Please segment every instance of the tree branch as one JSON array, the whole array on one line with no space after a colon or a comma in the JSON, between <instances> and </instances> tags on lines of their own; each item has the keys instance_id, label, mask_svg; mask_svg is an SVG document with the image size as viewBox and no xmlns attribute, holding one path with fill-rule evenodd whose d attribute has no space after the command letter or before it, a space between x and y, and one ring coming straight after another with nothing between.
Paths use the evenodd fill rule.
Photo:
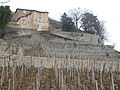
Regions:
<instances>
[{"instance_id":1,"label":"tree branch","mask_svg":"<svg viewBox=\"0 0 120 90\"><path fill-rule=\"evenodd\" d=\"M0 1L1 4L2 2L2 4L10 2L10 0L3 2Z\"/></svg>"}]
</instances>

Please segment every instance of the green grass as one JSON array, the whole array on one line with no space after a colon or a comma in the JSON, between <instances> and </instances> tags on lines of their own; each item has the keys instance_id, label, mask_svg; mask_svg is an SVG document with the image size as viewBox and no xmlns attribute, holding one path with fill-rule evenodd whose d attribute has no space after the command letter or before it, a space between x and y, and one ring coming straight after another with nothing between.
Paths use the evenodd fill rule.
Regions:
<instances>
[{"instance_id":1,"label":"green grass","mask_svg":"<svg viewBox=\"0 0 120 90\"><path fill-rule=\"evenodd\" d=\"M116 55L115 53L116 56L120 56L120 52L116 51Z\"/></svg>"}]
</instances>

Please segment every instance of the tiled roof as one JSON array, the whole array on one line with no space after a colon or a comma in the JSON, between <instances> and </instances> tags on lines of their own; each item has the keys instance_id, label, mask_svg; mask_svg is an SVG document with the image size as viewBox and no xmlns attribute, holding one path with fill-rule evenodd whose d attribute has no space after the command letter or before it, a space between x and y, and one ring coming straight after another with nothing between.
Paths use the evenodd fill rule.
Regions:
<instances>
[{"instance_id":1,"label":"tiled roof","mask_svg":"<svg viewBox=\"0 0 120 90\"><path fill-rule=\"evenodd\" d=\"M31 11L33 12L33 11L41 13L49 13L45 11L46 12L34 10L24 9L17 8L16 11L19 10Z\"/></svg>"},{"instance_id":2,"label":"tiled roof","mask_svg":"<svg viewBox=\"0 0 120 90\"><path fill-rule=\"evenodd\" d=\"M29 11L25 13L21 12L18 16L15 11L15 13L12 13L13 17L12 16L11 21L17 21L22 17L24 17L31 14L31 12Z\"/></svg>"}]
</instances>

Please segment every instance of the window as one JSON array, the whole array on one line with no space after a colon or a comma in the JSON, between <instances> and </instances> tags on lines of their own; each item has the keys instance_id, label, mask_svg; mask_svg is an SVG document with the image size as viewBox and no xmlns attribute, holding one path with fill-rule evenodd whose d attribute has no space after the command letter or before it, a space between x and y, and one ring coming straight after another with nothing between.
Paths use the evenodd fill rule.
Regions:
<instances>
[{"instance_id":1,"label":"window","mask_svg":"<svg viewBox=\"0 0 120 90\"><path fill-rule=\"evenodd\" d=\"M37 22L43 22L43 18L42 17L38 17L37 20Z\"/></svg>"},{"instance_id":2,"label":"window","mask_svg":"<svg viewBox=\"0 0 120 90\"><path fill-rule=\"evenodd\" d=\"M27 24L25 19L22 19L22 24Z\"/></svg>"}]
</instances>

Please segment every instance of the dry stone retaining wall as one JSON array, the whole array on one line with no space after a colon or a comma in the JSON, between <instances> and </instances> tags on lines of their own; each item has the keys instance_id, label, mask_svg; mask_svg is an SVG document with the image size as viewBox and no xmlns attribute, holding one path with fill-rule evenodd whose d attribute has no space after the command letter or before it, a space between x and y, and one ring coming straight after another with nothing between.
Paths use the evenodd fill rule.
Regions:
<instances>
[{"instance_id":1,"label":"dry stone retaining wall","mask_svg":"<svg viewBox=\"0 0 120 90\"><path fill-rule=\"evenodd\" d=\"M113 70L116 71L120 71L120 60L116 58L117 59L113 58L106 58L102 59L101 57L101 60L99 56L99 58L95 57L94 58L92 57L81 57L81 59L72 59L56 58L50 58L40 57L28 56L12 55L14 56L10 56L6 58L1 58L0 61L0 66L6 65L4 66L6 66L10 65L11 67L14 66L20 66L24 65L29 67L30 66L40 67L51 68L56 67L60 69L61 68L82 68L80 69L84 68L82 69L86 68L90 68L91 69L94 65L96 69L100 69L104 67L105 64L105 68L108 72L112 64L112 66Z\"/></svg>"},{"instance_id":2,"label":"dry stone retaining wall","mask_svg":"<svg viewBox=\"0 0 120 90\"><path fill-rule=\"evenodd\" d=\"M96 45L86 44L82 44L75 42L53 42L41 41L41 42L34 44L10 44L0 43L1 44L0 47L0 52L11 54L20 54L20 53L24 55L42 56L46 57L50 56L48 57L62 57L67 58L69 55L72 59L73 58L81 57L81 55L84 56L84 55L89 56L106 56L106 54L108 54L107 56L114 56L114 52L115 52L113 48L114 47L108 46L102 46Z\"/></svg>"}]
</instances>

